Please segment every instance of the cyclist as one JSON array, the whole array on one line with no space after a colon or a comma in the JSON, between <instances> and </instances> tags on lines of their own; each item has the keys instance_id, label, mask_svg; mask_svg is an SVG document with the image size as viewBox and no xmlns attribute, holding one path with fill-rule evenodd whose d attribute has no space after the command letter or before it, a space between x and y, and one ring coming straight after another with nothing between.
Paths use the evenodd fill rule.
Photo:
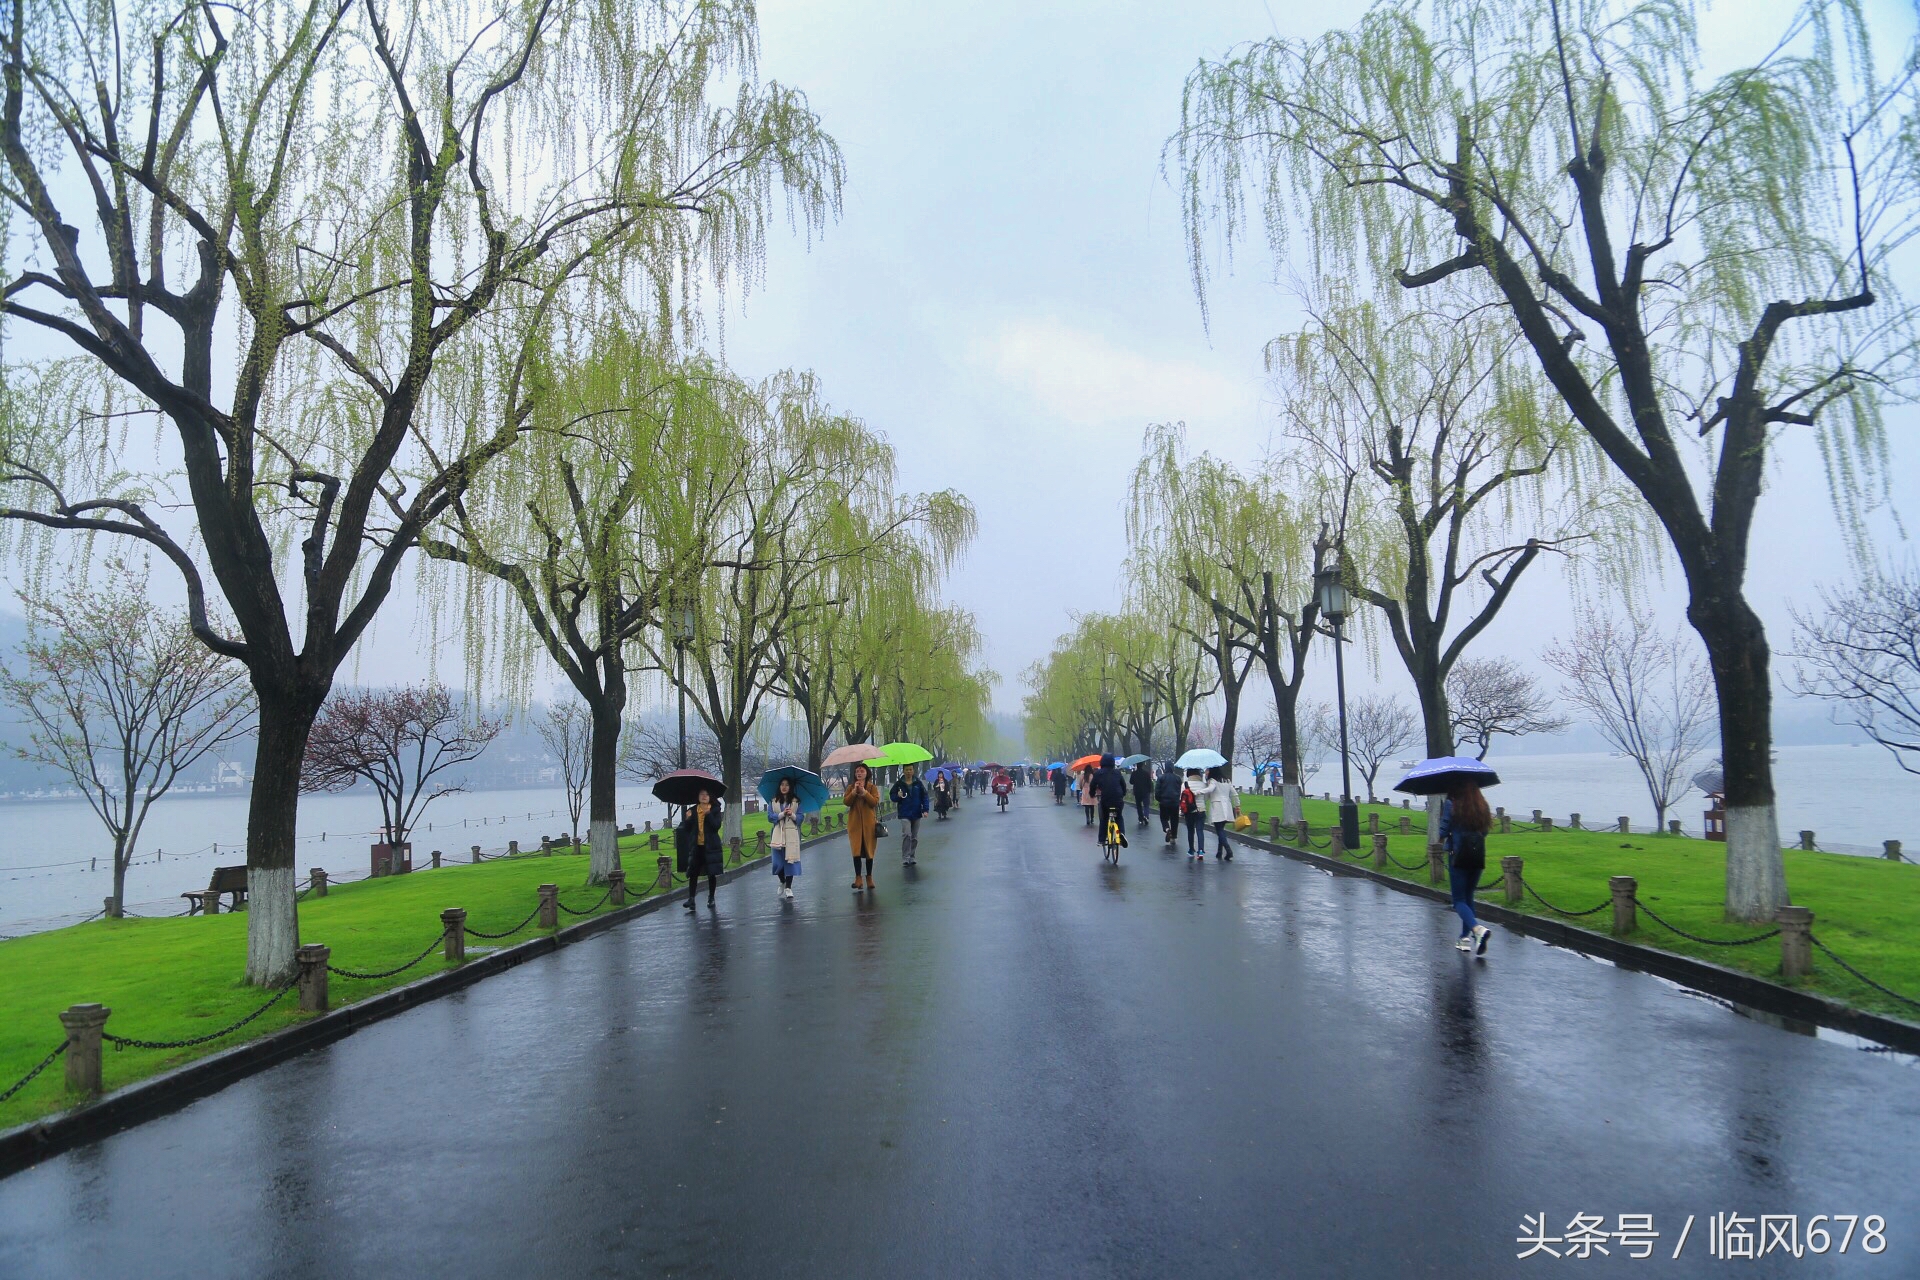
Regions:
<instances>
[{"instance_id":1,"label":"cyclist","mask_svg":"<svg viewBox=\"0 0 1920 1280\"><path fill-rule=\"evenodd\" d=\"M1000 811L1005 812L1008 807L1010 794L1013 788L1013 778L1008 774L1003 772L994 778L991 785L991 789L997 800Z\"/></svg>"},{"instance_id":2,"label":"cyclist","mask_svg":"<svg viewBox=\"0 0 1920 1280\"><path fill-rule=\"evenodd\" d=\"M1127 805L1129 788L1126 774L1116 766L1112 754L1104 754L1101 759L1101 767L1093 777L1091 784L1098 810L1096 831L1104 846L1109 842L1109 820L1117 824L1121 833L1119 845L1124 847L1125 810Z\"/></svg>"}]
</instances>

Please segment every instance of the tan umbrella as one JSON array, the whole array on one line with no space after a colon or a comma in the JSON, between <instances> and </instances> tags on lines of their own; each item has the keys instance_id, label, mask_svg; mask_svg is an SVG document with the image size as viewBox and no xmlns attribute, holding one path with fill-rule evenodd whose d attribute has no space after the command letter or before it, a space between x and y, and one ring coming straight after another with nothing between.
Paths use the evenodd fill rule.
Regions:
<instances>
[{"instance_id":1,"label":"tan umbrella","mask_svg":"<svg viewBox=\"0 0 1920 1280\"><path fill-rule=\"evenodd\" d=\"M884 753L881 749L870 744L849 744L836 749L827 755L822 762L822 768L851 764L881 757Z\"/></svg>"}]
</instances>

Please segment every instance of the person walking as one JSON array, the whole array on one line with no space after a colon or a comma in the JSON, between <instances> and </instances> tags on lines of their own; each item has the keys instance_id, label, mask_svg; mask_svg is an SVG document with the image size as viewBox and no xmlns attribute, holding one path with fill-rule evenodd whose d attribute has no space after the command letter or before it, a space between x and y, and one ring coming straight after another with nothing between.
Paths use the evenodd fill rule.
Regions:
<instances>
[{"instance_id":1,"label":"person walking","mask_svg":"<svg viewBox=\"0 0 1920 1280\"><path fill-rule=\"evenodd\" d=\"M1208 779L1201 788L1195 788L1195 794L1204 800L1206 818L1216 834L1216 860L1231 861L1233 856L1225 836L1225 828L1238 817L1237 797L1230 777L1231 765L1222 765L1210 770Z\"/></svg>"},{"instance_id":2,"label":"person walking","mask_svg":"<svg viewBox=\"0 0 1920 1280\"><path fill-rule=\"evenodd\" d=\"M1050 783L1056 805L1064 804L1069 784L1065 769L1052 769L1050 773Z\"/></svg>"},{"instance_id":3,"label":"person walking","mask_svg":"<svg viewBox=\"0 0 1920 1280\"><path fill-rule=\"evenodd\" d=\"M1084 824L1090 829L1094 828L1096 798L1094 783L1095 772L1091 765L1082 770L1077 780L1078 803L1083 807Z\"/></svg>"},{"instance_id":4,"label":"person walking","mask_svg":"<svg viewBox=\"0 0 1920 1280\"><path fill-rule=\"evenodd\" d=\"M724 846L721 834L723 807L713 800L707 790L701 788L694 804L686 807L676 834L677 850L685 864L684 870L688 878L688 896L684 904L686 910L694 910L697 890L702 874L706 874L708 887L707 906L713 907L718 875L724 870Z\"/></svg>"},{"instance_id":5,"label":"person walking","mask_svg":"<svg viewBox=\"0 0 1920 1280\"><path fill-rule=\"evenodd\" d=\"M792 900L792 881L801 872L800 849L802 838L800 826L801 806L791 776L779 779L774 797L768 808L768 818L772 825L770 840L772 870L779 884L778 898Z\"/></svg>"},{"instance_id":6,"label":"person walking","mask_svg":"<svg viewBox=\"0 0 1920 1280\"><path fill-rule=\"evenodd\" d=\"M1479 956L1485 955L1491 930L1478 922L1473 903L1479 880L1485 866L1485 837L1491 826L1489 807L1481 789L1472 783L1461 783L1443 799L1439 818L1438 839L1449 853L1449 877L1452 907L1461 919L1461 932L1455 944L1457 949Z\"/></svg>"},{"instance_id":7,"label":"person walking","mask_svg":"<svg viewBox=\"0 0 1920 1280\"><path fill-rule=\"evenodd\" d=\"M855 891L874 888L872 874L875 846L878 808L880 801L879 788L872 782L870 767L862 761L853 765L843 799L846 810L846 825L854 866L854 879L852 887Z\"/></svg>"},{"instance_id":8,"label":"person walking","mask_svg":"<svg viewBox=\"0 0 1920 1280\"><path fill-rule=\"evenodd\" d=\"M1180 827L1182 794L1184 786L1180 773L1172 761L1167 761L1155 785L1154 794L1166 846L1172 847Z\"/></svg>"},{"instance_id":9,"label":"person walking","mask_svg":"<svg viewBox=\"0 0 1920 1280\"><path fill-rule=\"evenodd\" d=\"M1143 760L1136 763L1132 773L1131 784L1136 807L1139 830L1145 830L1148 824L1148 802L1154 791L1154 780L1151 764L1147 761Z\"/></svg>"},{"instance_id":10,"label":"person walking","mask_svg":"<svg viewBox=\"0 0 1920 1280\"><path fill-rule=\"evenodd\" d=\"M890 795L897 807L897 816L904 825L902 836L902 866L912 865L916 862L918 824L929 808L929 797L924 783L919 780L915 766L907 765L890 790Z\"/></svg>"},{"instance_id":11,"label":"person walking","mask_svg":"<svg viewBox=\"0 0 1920 1280\"><path fill-rule=\"evenodd\" d=\"M1204 857L1204 839L1205 803L1203 796L1204 783L1202 771L1196 768L1188 770L1183 780L1180 804L1180 811L1185 822L1187 851L1190 861Z\"/></svg>"},{"instance_id":12,"label":"person walking","mask_svg":"<svg viewBox=\"0 0 1920 1280\"><path fill-rule=\"evenodd\" d=\"M952 790L948 776L943 774L935 778L933 790L933 810L938 820L943 821L947 818L948 812L952 805Z\"/></svg>"}]
</instances>

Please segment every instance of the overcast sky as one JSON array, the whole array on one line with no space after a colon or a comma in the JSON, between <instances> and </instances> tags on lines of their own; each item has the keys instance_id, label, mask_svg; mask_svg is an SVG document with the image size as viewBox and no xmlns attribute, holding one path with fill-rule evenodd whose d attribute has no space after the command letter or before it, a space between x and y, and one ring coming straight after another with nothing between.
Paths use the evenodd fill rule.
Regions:
<instances>
[{"instance_id":1,"label":"overcast sky","mask_svg":"<svg viewBox=\"0 0 1920 1280\"><path fill-rule=\"evenodd\" d=\"M1068 625L1068 613L1118 604L1125 485L1147 423L1182 418L1195 445L1256 461L1272 433L1260 349L1299 319L1260 242L1241 247L1233 276L1215 280L1210 331L1194 299L1176 196L1161 170L1161 149L1177 126L1182 82L1196 60L1266 34L1305 35L1356 20L1361 4L1271 5L1255 0L1191 0L1178 4L766 0L762 7L764 73L804 88L847 154L846 216L817 244L775 243L762 287L727 321L728 358L750 373L792 363L817 369L831 398L895 439L909 486L961 488L979 506L981 535L950 591L982 620L1005 709L1019 705L1019 675ZM1847 560L1810 440L1782 450L1756 539L1752 591L1778 641L1787 637L1786 602L1809 600L1813 581L1845 577ZM1554 566L1536 567L1480 649L1527 658L1568 622L1569 585ZM1708 18L1708 49L1728 59L1776 32L1787 5L1739 3ZM1896 498L1910 504L1920 473L1911 412L1894 421ZM1650 606L1681 622L1677 573ZM1391 688L1408 687L1391 654L1382 653L1382 677ZM1887 3L1889 36L1904 29L1908 5ZM1894 538L1894 520L1874 524Z\"/></svg>"},{"instance_id":2,"label":"overcast sky","mask_svg":"<svg viewBox=\"0 0 1920 1280\"><path fill-rule=\"evenodd\" d=\"M865 419L896 442L907 487L960 489L978 506L981 533L948 593L980 618L1003 710L1018 709L1022 673L1070 623L1069 613L1118 605L1126 480L1149 422L1184 419L1194 445L1253 464L1267 450L1271 428L1260 349L1300 320L1259 241L1242 247L1235 272L1216 276L1210 331L1194 298L1175 194L1160 169L1161 149L1177 126L1182 81L1197 60L1266 34L1307 35L1357 19L1359 3L1269 5L1257 0L1069 3L996 0L761 0L763 75L803 88L844 150L848 176L844 216L813 243L776 234L758 287L730 301L710 336L740 373L758 377L784 367L815 369L832 403ZM1810 440L1782 448L1756 539L1751 589L1779 646L1791 638L1785 609L1850 571ZM415 678L429 668L425 612L410 582L400 587L342 679L375 683ZM1568 624L1569 585L1557 565L1535 568L1478 651L1528 658ZM1711 54L1735 60L1780 29L1786 3L1726 4L1706 27ZM1896 503L1911 506L1920 472L1913 413L1893 421ZM1912 15L1910 0L1880 0L1891 50ZM1677 573L1648 605L1677 626L1681 620ZM1390 653L1379 652L1381 681L1397 691L1409 687ZM442 677L460 679L457 651L442 651ZM1899 526L1890 512L1874 524L1893 543Z\"/></svg>"}]
</instances>

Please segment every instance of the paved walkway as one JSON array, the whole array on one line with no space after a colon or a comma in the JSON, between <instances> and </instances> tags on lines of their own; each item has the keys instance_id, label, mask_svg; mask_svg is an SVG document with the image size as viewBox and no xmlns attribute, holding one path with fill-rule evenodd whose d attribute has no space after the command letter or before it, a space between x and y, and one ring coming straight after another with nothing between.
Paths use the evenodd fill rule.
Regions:
<instances>
[{"instance_id":1,"label":"paved walkway","mask_svg":"<svg viewBox=\"0 0 1920 1280\"><path fill-rule=\"evenodd\" d=\"M1454 918L1430 903L1251 850L1233 863L1190 866L1139 839L1117 870L1103 867L1077 813L1026 791L1006 816L978 799L948 824L926 823L917 870L882 856L878 895L855 897L842 848L811 850L794 904L777 902L770 875L723 887L717 911L659 913L363 1031L162 1118L0 1182L0 1276L1216 1276L1465 1276L1718 1273L1707 1255L1711 1214L1884 1214L1888 1252L1726 1264L1731 1275L1920 1275L1920 1069L1897 1059L1762 1026L1650 977L1503 934L1479 964L1450 949ZM1655 1258L1515 1259L1522 1216L1541 1212L1559 1237L1575 1214L1652 1214ZM1680 1262L1668 1257L1689 1213L1698 1216Z\"/></svg>"}]
</instances>

